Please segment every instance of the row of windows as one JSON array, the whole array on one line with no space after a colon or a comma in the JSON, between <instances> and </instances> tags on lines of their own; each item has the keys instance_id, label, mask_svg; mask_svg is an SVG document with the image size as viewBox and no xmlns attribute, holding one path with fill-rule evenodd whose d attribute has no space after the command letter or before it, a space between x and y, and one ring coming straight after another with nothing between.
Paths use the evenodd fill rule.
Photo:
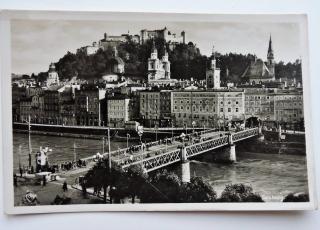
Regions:
<instances>
[{"instance_id":1,"label":"row of windows","mask_svg":"<svg viewBox=\"0 0 320 230\"><path fill-rule=\"evenodd\" d=\"M202 104L210 104L210 101L208 100L202 100L204 101L199 101L201 105ZM230 101L226 101L228 102L226 103L230 105L232 102ZM184 104L184 101L182 100L179 102L182 104ZM224 101L219 101L221 102L219 103L223 105L224 103ZM178 100L177 102L175 99L174 104L178 104ZM188 104L191 102L188 100L185 102ZM235 104L239 104L239 101L235 101ZM197 101L193 101L193 104L196 104ZM215 104L216 102L214 101L211 103Z\"/></svg>"}]
</instances>

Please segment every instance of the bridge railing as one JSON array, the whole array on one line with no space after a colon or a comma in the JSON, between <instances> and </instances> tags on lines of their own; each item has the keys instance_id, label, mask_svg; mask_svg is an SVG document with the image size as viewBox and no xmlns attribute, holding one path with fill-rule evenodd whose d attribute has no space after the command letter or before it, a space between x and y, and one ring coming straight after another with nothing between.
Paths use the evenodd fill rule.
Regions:
<instances>
[{"instance_id":1,"label":"bridge railing","mask_svg":"<svg viewBox=\"0 0 320 230\"><path fill-rule=\"evenodd\" d=\"M172 164L181 160L180 153L180 149L176 149L160 155L158 155L154 156L139 160L140 161L135 161L129 162L131 161L125 162L120 162L120 165L124 170L128 168L129 166L138 164L142 164L147 173L148 172L149 172L168 165Z\"/></svg>"},{"instance_id":2,"label":"bridge railing","mask_svg":"<svg viewBox=\"0 0 320 230\"><path fill-rule=\"evenodd\" d=\"M186 152L187 157L191 157L202 153L212 149L220 147L228 144L228 137L226 136L222 136L224 137L220 137L212 139L207 140L199 143L186 147L187 154Z\"/></svg>"},{"instance_id":3,"label":"bridge railing","mask_svg":"<svg viewBox=\"0 0 320 230\"><path fill-rule=\"evenodd\" d=\"M236 133L232 134L232 141L235 142L240 141L244 139L246 139L250 137L255 136L259 134L259 128L250 128L252 129L248 129L241 131L240 131Z\"/></svg>"}]
</instances>

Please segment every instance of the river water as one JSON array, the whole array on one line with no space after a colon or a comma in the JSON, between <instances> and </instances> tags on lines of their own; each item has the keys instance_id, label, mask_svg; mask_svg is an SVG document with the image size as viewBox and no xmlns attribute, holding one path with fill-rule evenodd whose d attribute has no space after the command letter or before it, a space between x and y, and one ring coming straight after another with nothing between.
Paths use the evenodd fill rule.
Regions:
<instances>
[{"instance_id":1,"label":"river water","mask_svg":"<svg viewBox=\"0 0 320 230\"><path fill-rule=\"evenodd\" d=\"M191 176L203 176L212 186L219 195L227 183L244 183L253 187L254 192L261 194L265 201L281 201L285 195L291 192L308 192L307 173L306 159L305 156L271 154L251 153L237 151L237 163L229 165L193 160L190 163ZM97 140L49 136L31 135L31 141L33 152L38 151L40 146L44 147L49 146L53 151L48 155L50 163L58 163L73 160L76 154L77 159L86 157L102 151L102 141ZM18 168L19 162L26 165L28 161L28 134L22 134L14 133L13 137L14 155L14 168ZM126 142L111 142L111 150L126 147ZM171 170L178 172L178 165ZM74 144L76 148L74 152Z\"/></svg>"}]
</instances>

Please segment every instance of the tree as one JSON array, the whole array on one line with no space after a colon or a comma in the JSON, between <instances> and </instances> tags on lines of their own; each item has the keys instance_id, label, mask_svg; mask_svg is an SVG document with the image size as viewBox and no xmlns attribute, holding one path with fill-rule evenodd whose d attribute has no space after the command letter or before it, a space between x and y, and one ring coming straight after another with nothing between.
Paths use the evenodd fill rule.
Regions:
<instances>
[{"instance_id":1,"label":"tree","mask_svg":"<svg viewBox=\"0 0 320 230\"><path fill-rule=\"evenodd\" d=\"M212 186L201 177L192 177L190 183L184 184L182 185L181 192L181 196L182 202L198 202L196 203L203 202L215 202L217 197L217 193L213 190Z\"/></svg>"},{"instance_id":2,"label":"tree","mask_svg":"<svg viewBox=\"0 0 320 230\"><path fill-rule=\"evenodd\" d=\"M110 186L110 188L116 184L117 179L121 173L121 172L115 165L111 167L111 170L109 167L108 159L103 159L95 164L93 168L88 171L84 178L84 183L86 187L93 187L95 191L99 191L102 188L104 192L104 201L106 204L106 195L108 186ZM112 197L110 197L110 202L112 202Z\"/></svg>"},{"instance_id":3,"label":"tree","mask_svg":"<svg viewBox=\"0 0 320 230\"><path fill-rule=\"evenodd\" d=\"M283 202L308 202L309 200L309 195L304 193L296 194L291 193L287 195L283 200Z\"/></svg>"},{"instance_id":4,"label":"tree","mask_svg":"<svg viewBox=\"0 0 320 230\"><path fill-rule=\"evenodd\" d=\"M180 202L180 193L181 181L177 175L175 173L165 170L161 172L159 172L155 175L144 185L140 195L141 202L146 203L173 203Z\"/></svg>"},{"instance_id":5,"label":"tree","mask_svg":"<svg viewBox=\"0 0 320 230\"><path fill-rule=\"evenodd\" d=\"M218 202L264 202L260 195L256 193L253 193L253 190L251 186L249 186L242 184L230 184L229 186L228 184L222 193L221 196L218 200Z\"/></svg>"},{"instance_id":6,"label":"tree","mask_svg":"<svg viewBox=\"0 0 320 230\"><path fill-rule=\"evenodd\" d=\"M145 184L148 177L147 173L144 170L143 166L139 164L135 164L137 165L131 165L128 169L126 173L127 178L128 182L128 188L127 186L128 192L128 193L131 197L132 201L132 203L135 203L135 199L137 195L139 195L141 191L144 184Z\"/></svg>"}]
</instances>

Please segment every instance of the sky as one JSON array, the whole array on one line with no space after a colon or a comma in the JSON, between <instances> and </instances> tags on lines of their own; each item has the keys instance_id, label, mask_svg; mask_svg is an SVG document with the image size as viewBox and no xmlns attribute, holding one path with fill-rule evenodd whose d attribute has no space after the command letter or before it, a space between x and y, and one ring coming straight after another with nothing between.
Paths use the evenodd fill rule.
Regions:
<instances>
[{"instance_id":1,"label":"sky","mask_svg":"<svg viewBox=\"0 0 320 230\"><path fill-rule=\"evenodd\" d=\"M55 20L12 20L11 25L12 67L12 73L19 74L29 74L47 71L51 62L56 62L68 52L76 52L77 48L92 44L92 42L101 40L105 32L109 35L118 35L129 32L131 34L140 34L140 29L147 29L151 30L164 28L165 26L173 33L179 34L183 29L186 33L186 38L187 42L191 41L196 44L203 55L211 55L213 45L216 51L223 54L229 52L246 54L249 53L255 54L261 59L266 60L269 37L272 36L273 46L276 62L281 61L287 62L294 61L302 56L302 51L300 47L299 25L292 23L280 23L248 22L244 23L222 22L143 22L135 21L131 22L119 21L77 21Z\"/></svg>"}]
</instances>

